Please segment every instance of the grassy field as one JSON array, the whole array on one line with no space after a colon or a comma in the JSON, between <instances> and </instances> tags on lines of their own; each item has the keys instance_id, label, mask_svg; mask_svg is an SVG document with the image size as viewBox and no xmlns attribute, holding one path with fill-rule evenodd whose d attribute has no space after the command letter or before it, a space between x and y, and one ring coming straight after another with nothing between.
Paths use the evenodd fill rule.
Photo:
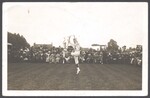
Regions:
<instances>
[{"instance_id":1,"label":"grassy field","mask_svg":"<svg viewBox=\"0 0 150 98\"><path fill-rule=\"evenodd\" d=\"M140 66L131 65L111 64L102 64L104 65L98 64L80 64L80 69L81 69L80 73L76 76L76 68L74 64L58 64L38 63L9 63L8 66L8 90L141 90L142 88L142 67Z\"/></svg>"}]
</instances>

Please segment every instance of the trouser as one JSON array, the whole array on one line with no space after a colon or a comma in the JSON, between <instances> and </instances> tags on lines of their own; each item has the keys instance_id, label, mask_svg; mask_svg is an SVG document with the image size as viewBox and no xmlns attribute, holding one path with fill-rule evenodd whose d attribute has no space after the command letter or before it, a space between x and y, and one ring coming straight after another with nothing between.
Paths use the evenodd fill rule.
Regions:
<instances>
[{"instance_id":1,"label":"trouser","mask_svg":"<svg viewBox=\"0 0 150 98\"><path fill-rule=\"evenodd\" d=\"M74 51L76 52L72 52L71 55L74 56L75 64L79 65L77 64L79 64L79 59L80 51Z\"/></svg>"}]
</instances>

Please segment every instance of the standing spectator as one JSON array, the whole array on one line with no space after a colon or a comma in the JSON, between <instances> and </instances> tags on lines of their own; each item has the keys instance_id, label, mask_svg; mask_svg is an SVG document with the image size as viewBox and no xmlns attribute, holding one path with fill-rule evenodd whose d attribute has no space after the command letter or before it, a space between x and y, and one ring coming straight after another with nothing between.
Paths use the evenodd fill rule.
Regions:
<instances>
[{"instance_id":1,"label":"standing spectator","mask_svg":"<svg viewBox=\"0 0 150 98\"><path fill-rule=\"evenodd\" d=\"M103 64L103 52L101 50L100 55L100 64Z\"/></svg>"}]
</instances>

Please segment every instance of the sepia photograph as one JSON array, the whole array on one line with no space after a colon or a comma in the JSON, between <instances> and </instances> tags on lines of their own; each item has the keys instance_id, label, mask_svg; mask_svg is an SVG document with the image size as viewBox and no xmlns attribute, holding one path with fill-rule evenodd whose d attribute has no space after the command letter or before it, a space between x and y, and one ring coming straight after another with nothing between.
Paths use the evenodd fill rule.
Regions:
<instances>
[{"instance_id":1,"label":"sepia photograph","mask_svg":"<svg viewBox=\"0 0 150 98\"><path fill-rule=\"evenodd\" d=\"M4 2L2 12L3 12L2 19L3 23L2 26L3 39L2 78L2 92L3 96L146 96L148 93L148 2L23 2L25 3L17 2Z\"/></svg>"}]
</instances>

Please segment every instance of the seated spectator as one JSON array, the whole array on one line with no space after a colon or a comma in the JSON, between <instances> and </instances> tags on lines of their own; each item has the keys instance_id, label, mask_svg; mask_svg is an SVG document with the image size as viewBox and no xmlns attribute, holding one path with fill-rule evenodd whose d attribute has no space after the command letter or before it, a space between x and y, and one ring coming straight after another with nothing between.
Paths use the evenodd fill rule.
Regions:
<instances>
[{"instance_id":1,"label":"seated spectator","mask_svg":"<svg viewBox=\"0 0 150 98\"><path fill-rule=\"evenodd\" d=\"M56 63L60 63L60 54L57 53L56 56Z\"/></svg>"}]
</instances>

